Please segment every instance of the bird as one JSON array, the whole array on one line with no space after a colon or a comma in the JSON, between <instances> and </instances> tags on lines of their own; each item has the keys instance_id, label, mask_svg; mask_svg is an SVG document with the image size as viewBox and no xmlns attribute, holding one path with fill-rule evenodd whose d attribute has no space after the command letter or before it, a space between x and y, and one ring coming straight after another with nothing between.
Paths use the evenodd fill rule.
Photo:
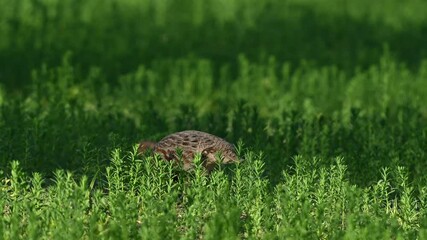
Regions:
<instances>
[{"instance_id":1,"label":"bird","mask_svg":"<svg viewBox=\"0 0 427 240\"><path fill-rule=\"evenodd\" d=\"M158 142L148 141L140 141L138 148L138 153L143 154L150 152L159 154L164 160L177 162L182 159L183 165L183 169L188 172L195 168L193 160L198 152L201 156L202 164L209 174L214 169L218 162L218 156L222 164L227 164L234 163L239 161L234 146L222 138L216 136L205 132L194 130L186 130L184 131L176 132L166 136Z\"/></svg>"}]
</instances>

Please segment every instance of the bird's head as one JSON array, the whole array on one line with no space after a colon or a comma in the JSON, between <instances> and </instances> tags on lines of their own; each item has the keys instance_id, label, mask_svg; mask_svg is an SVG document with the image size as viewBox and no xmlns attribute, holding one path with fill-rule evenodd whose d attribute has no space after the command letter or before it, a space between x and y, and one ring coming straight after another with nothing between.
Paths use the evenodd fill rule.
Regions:
<instances>
[{"instance_id":1,"label":"bird's head","mask_svg":"<svg viewBox=\"0 0 427 240\"><path fill-rule=\"evenodd\" d=\"M155 149L156 143L151 141L142 141L139 143L138 152L138 153L143 154L147 152L154 151Z\"/></svg>"}]
</instances>

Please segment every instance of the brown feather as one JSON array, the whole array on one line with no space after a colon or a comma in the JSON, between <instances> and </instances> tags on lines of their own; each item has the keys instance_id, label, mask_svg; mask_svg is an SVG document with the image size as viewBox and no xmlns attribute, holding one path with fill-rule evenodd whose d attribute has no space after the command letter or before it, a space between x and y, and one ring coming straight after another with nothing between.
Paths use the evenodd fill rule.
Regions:
<instances>
[{"instance_id":1,"label":"brown feather","mask_svg":"<svg viewBox=\"0 0 427 240\"><path fill-rule=\"evenodd\" d=\"M234 146L223 139L214 135L208 133L192 130L188 130L171 134L165 137L156 143L148 141L142 141L139 146L139 152L144 153L150 149L154 152L159 154L166 160L178 161L179 159L177 149L182 150L182 158L184 165L184 170L188 171L194 168L193 160L196 153L200 153L202 157L203 165L210 172L216 165L218 153L222 158L222 163L226 164L238 161Z\"/></svg>"}]
</instances>

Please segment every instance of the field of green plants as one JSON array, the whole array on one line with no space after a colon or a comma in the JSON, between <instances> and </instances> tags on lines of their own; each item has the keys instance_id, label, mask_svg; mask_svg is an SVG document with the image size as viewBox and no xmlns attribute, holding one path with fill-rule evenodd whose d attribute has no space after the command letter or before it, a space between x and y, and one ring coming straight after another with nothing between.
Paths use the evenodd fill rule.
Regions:
<instances>
[{"instance_id":1,"label":"field of green plants","mask_svg":"<svg viewBox=\"0 0 427 240\"><path fill-rule=\"evenodd\" d=\"M0 239L427 239L427 2L422 0L205 0L0 0ZM219 167L208 176L199 165L193 172L185 172L158 157L137 155L137 144L141 139L157 141L168 134L187 129L205 131L226 139L235 145L241 163ZM200 165L200 156L193 161Z\"/></svg>"}]
</instances>

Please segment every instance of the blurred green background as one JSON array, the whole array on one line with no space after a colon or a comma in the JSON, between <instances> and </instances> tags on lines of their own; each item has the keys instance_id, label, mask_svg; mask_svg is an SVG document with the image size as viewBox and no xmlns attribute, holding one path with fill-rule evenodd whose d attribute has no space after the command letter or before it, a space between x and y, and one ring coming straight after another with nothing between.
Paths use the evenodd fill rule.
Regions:
<instances>
[{"instance_id":1,"label":"blurred green background","mask_svg":"<svg viewBox=\"0 0 427 240\"><path fill-rule=\"evenodd\" d=\"M409 0L405 1L389 0L368 1L328 0L264 0L260 1L216 0L198 1L192 0L172 1L160 0L126 1L110 0L106 1L96 0L85 1L81 0L0 0L0 81L9 89L19 88L28 83L31 70L43 64L56 65L67 50L73 52L73 62L79 70L86 71L93 66L99 66L110 81L116 81L119 75L133 71L141 64L151 65L160 60L188 57L197 57L206 58L213 62L216 69L225 64L229 65L235 73L238 54L243 54L253 61L258 61L273 54L280 62L285 61L295 64L307 61L317 66L334 65L351 72L357 66L366 67L378 62L385 49L389 49L393 56L413 69L419 66L421 60L427 56L425 40L427 35L427 2L420 0Z\"/></svg>"},{"instance_id":2,"label":"blurred green background","mask_svg":"<svg viewBox=\"0 0 427 240\"><path fill-rule=\"evenodd\" d=\"M158 140L171 132L186 129L198 129L216 134L234 143L241 139L247 148L265 152L266 174L274 182L280 177L280 173L291 165L293 156L322 157L322 164L329 165L335 156L343 156L351 182L366 185L379 178L381 167L405 166L410 169L411 177L421 183L425 178L427 139L427 93L427 2L419 0L396 1L299 0L185 0L177 1L155 0L0 0L0 166L7 169L11 160L20 160L25 171L40 171L49 175L53 169L64 168L91 175L104 169L105 164L109 162L111 150L117 147L128 149L140 139Z\"/></svg>"}]
</instances>

